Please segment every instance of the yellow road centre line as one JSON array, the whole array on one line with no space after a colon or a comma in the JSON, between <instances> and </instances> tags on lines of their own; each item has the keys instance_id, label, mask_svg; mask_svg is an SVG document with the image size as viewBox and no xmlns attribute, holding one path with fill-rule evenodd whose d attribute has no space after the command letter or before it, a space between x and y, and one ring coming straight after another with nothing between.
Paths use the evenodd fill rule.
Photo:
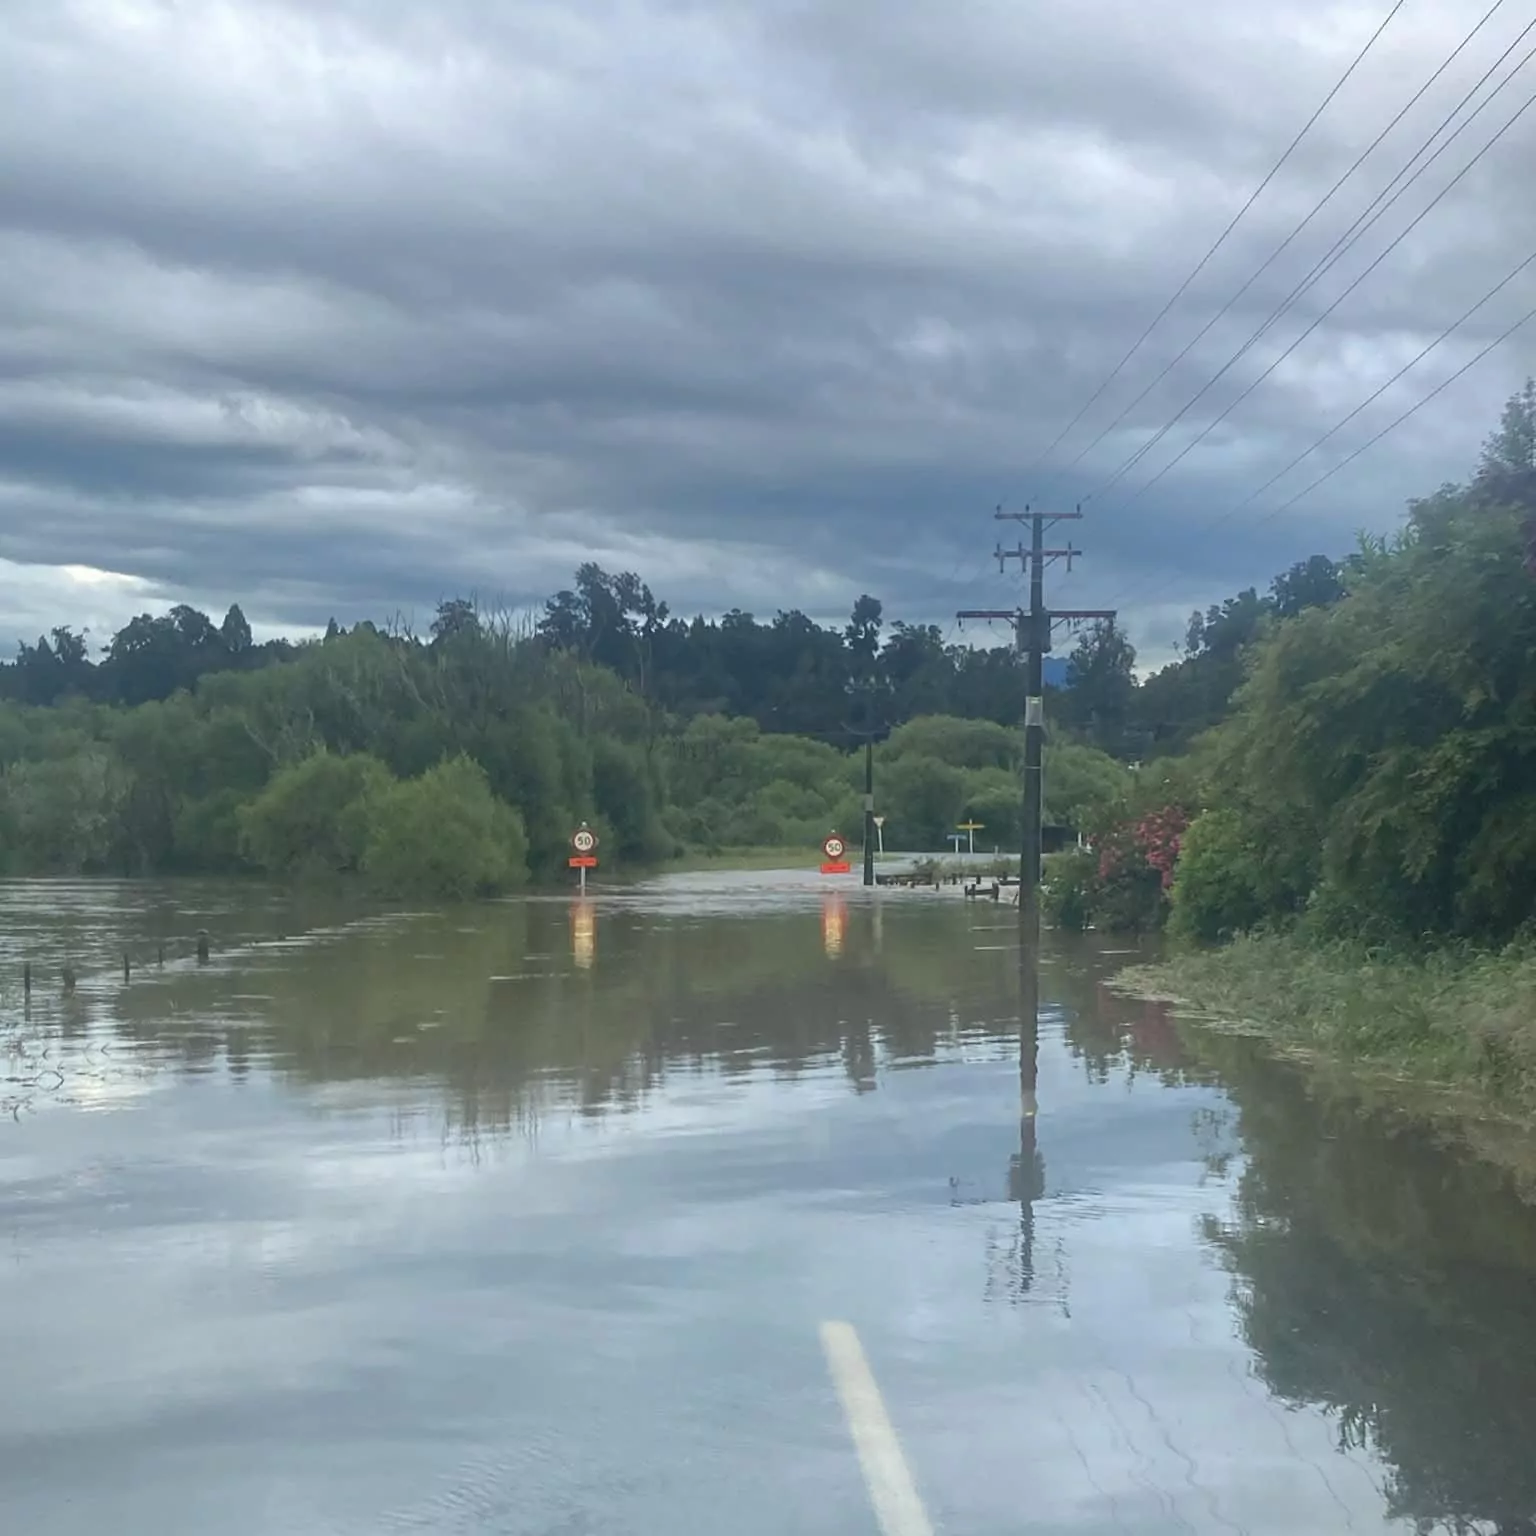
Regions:
<instances>
[{"instance_id":1,"label":"yellow road centre line","mask_svg":"<svg viewBox=\"0 0 1536 1536\"><path fill-rule=\"evenodd\" d=\"M821 1338L828 1365L848 1423L874 1510L883 1536L933 1536L933 1528L924 1509L856 1331L847 1321L826 1321L820 1326Z\"/></svg>"}]
</instances>

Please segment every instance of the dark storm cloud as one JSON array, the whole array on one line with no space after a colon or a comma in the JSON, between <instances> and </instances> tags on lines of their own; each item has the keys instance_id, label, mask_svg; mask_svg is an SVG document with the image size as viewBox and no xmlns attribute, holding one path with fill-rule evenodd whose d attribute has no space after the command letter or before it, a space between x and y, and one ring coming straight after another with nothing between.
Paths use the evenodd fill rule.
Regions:
<instances>
[{"instance_id":1,"label":"dark storm cloud","mask_svg":"<svg viewBox=\"0 0 1536 1536\"><path fill-rule=\"evenodd\" d=\"M9 6L0 69L0 596L23 631L48 602L241 601L256 622L303 626L363 613L416 612L461 589L533 604L587 557L639 570L678 610L796 606L831 616L869 589L896 615L949 622L954 607L1005 604L1014 594L988 561L994 503L1088 498L1084 564L1053 586L1063 604L1121 603L1136 639L1166 649L1188 610L1395 519L1404 498L1464 472L1533 345L1512 344L1443 396L1405 431L1280 517L1265 514L1475 352L1536 297L1529 275L1270 494L1242 503L1536 247L1536 205L1509 194L1536 144L1536 109L1216 431L1147 489L1141 488L1325 309L1536 87L1528 68L1363 241L1125 477L1103 482L1173 416L1270 314L1524 24L1502 11L1335 201L1100 445L1083 452L1274 249L1476 19L1448 0L1413 0L1180 307L1046 464L1041 455L1225 224L1388 9L1311 1L928 5L620 2L593 5L243 1L191 8L139 0ZM117 573L132 582L59 575L67 566Z\"/></svg>"}]
</instances>

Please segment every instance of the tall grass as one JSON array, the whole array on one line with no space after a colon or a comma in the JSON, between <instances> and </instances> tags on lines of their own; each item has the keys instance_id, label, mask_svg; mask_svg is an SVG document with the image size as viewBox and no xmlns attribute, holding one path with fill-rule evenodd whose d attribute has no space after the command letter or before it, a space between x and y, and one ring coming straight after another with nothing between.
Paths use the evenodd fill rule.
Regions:
<instances>
[{"instance_id":1,"label":"tall grass","mask_svg":"<svg viewBox=\"0 0 1536 1536\"><path fill-rule=\"evenodd\" d=\"M1442 948L1413 956L1381 952L1341 943L1318 946L1287 935L1245 937L1221 949L1177 953L1159 964L1122 971L1116 985L1140 995L1163 997L1193 1009L1218 1024L1268 1036L1284 1047L1387 1070L1420 1081L1470 1088L1504 1108L1536 1115L1536 946L1518 945L1497 953Z\"/></svg>"}]
</instances>

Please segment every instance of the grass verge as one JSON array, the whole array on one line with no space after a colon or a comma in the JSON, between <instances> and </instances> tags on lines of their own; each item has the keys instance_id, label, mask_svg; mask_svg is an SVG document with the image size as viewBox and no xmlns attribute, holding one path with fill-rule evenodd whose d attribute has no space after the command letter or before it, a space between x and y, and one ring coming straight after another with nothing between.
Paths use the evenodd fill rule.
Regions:
<instances>
[{"instance_id":1,"label":"grass verge","mask_svg":"<svg viewBox=\"0 0 1536 1536\"><path fill-rule=\"evenodd\" d=\"M1167 1001L1216 1028L1262 1035L1288 1054L1318 1057L1417 1084L1461 1091L1465 1109L1488 1111L1536 1123L1536 948L1518 947L1495 953L1437 951L1415 958L1382 955L1344 944L1318 946L1285 936L1246 937L1218 950L1182 952L1153 965L1127 968L1111 984L1135 996Z\"/></svg>"}]
</instances>

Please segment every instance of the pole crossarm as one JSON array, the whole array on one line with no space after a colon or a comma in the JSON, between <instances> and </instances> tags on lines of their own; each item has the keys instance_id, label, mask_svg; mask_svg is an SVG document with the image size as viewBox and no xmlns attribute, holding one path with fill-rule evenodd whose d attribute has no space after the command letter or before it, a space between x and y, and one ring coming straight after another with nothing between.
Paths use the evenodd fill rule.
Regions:
<instances>
[{"instance_id":1,"label":"pole crossarm","mask_svg":"<svg viewBox=\"0 0 1536 1536\"><path fill-rule=\"evenodd\" d=\"M1079 520L1085 515L1079 510L1068 512L1037 513L1027 510L1021 513L1009 513L998 509L994 514L995 520L1005 520L1023 523L1038 518L1046 525L1063 520Z\"/></svg>"},{"instance_id":2,"label":"pole crossarm","mask_svg":"<svg viewBox=\"0 0 1536 1536\"><path fill-rule=\"evenodd\" d=\"M1005 571L1008 560L1018 559L1022 564L1033 558L1033 552L1020 545L1012 549L1004 549L999 545L995 551L1000 573ZM1064 549L1045 549L1039 552L1046 564L1051 564L1060 559L1065 559L1070 574L1073 560L1081 555L1082 551L1068 544Z\"/></svg>"}]
</instances>

